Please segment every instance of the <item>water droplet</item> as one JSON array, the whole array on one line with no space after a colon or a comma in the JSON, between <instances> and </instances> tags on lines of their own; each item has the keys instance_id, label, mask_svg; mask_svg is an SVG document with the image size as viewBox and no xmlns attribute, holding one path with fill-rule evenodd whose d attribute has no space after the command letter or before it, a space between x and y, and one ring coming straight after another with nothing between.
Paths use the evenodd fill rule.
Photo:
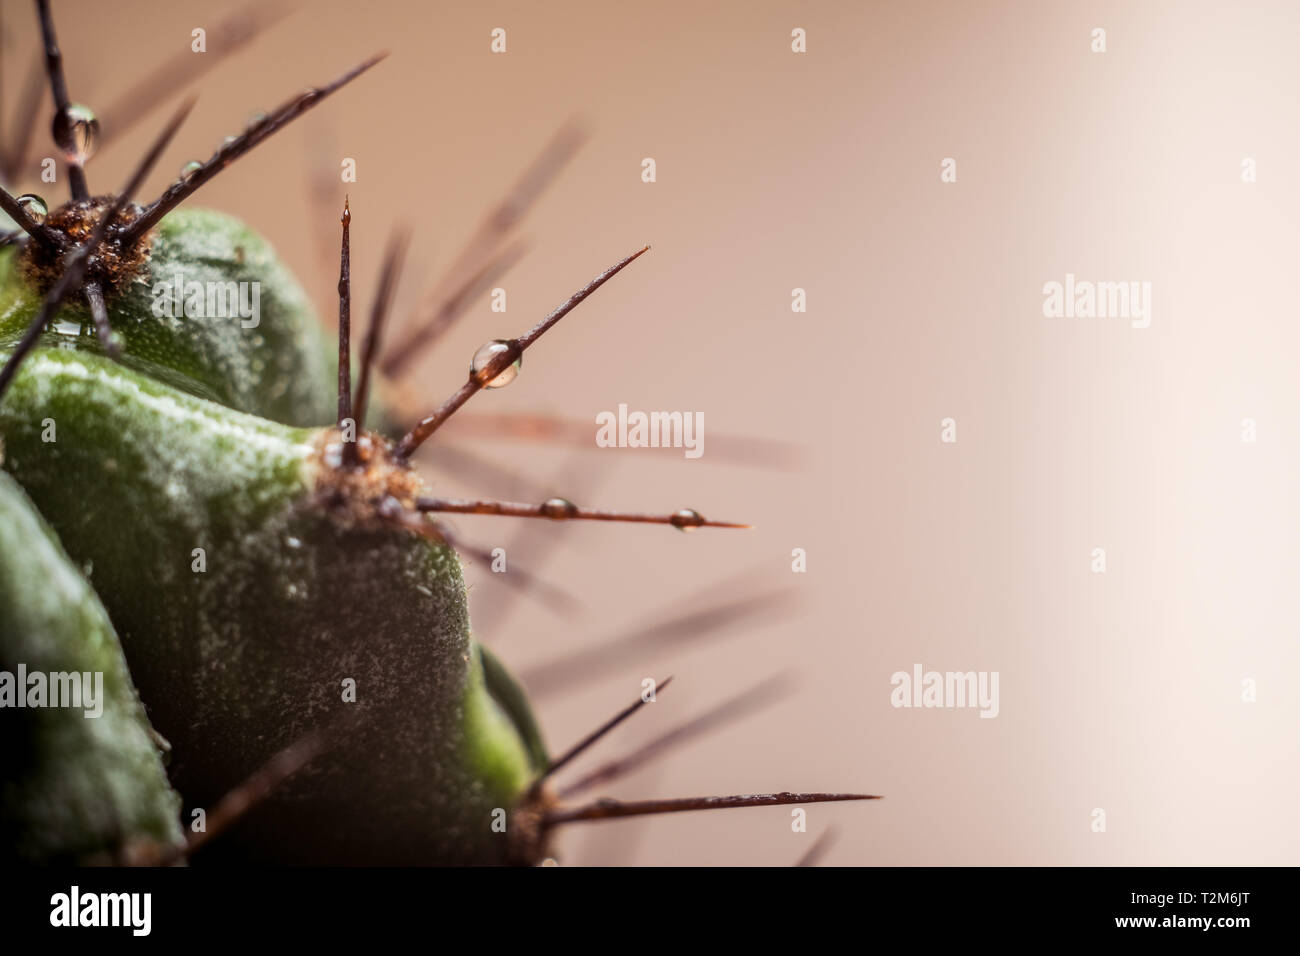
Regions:
<instances>
[{"instance_id":1,"label":"water droplet","mask_svg":"<svg viewBox=\"0 0 1300 956\"><path fill-rule=\"evenodd\" d=\"M671 518L671 524L683 532L690 532L703 525L706 519L700 514L692 509L681 509L673 514Z\"/></svg>"},{"instance_id":2,"label":"water droplet","mask_svg":"<svg viewBox=\"0 0 1300 956\"><path fill-rule=\"evenodd\" d=\"M203 164L196 160L191 160L184 165L180 171L180 180L184 182L188 181L198 172L202 169Z\"/></svg>"},{"instance_id":3,"label":"water droplet","mask_svg":"<svg viewBox=\"0 0 1300 956\"><path fill-rule=\"evenodd\" d=\"M292 549L297 549L301 548L302 544L301 540L292 536L286 537L286 545Z\"/></svg>"},{"instance_id":4,"label":"water droplet","mask_svg":"<svg viewBox=\"0 0 1300 956\"><path fill-rule=\"evenodd\" d=\"M256 127L266 122L269 116L263 111L258 110L251 113L248 118L246 126L251 129Z\"/></svg>"},{"instance_id":5,"label":"water droplet","mask_svg":"<svg viewBox=\"0 0 1300 956\"><path fill-rule=\"evenodd\" d=\"M48 207L46 203L40 196L33 194L25 194L18 197L16 201L32 221L38 224L44 223L48 214Z\"/></svg>"},{"instance_id":6,"label":"water droplet","mask_svg":"<svg viewBox=\"0 0 1300 956\"><path fill-rule=\"evenodd\" d=\"M69 104L66 108L56 113L52 127L53 138L70 163L83 166L96 152L99 142L99 122L92 110L82 104Z\"/></svg>"},{"instance_id":7,"label":"water droplet","mask_svg":"<svg viewBox=\"0 0 1300 956\"><path fill-rule=\"evenodd\" d=\"M510 384L517 376L522 364L522 355L518 356L515 361L502 370L491 381L483 381L483 373L498 355L517 352L513 343L507 340L495 340L484 345L475 352L471 364L471 374L486 388L499 388Z\"/></svg>"},{"instance_id":8,"label":"water droplet","mask_svg":"<svg viewBox=\"0 0 1300 956\"><path fill-rule=\"evenodd\" d=\"M561 497L553 497L544 502L541 509L544 516L553 520L566 520L576 516L578 509L574 503Z\"/></svg>"}]
</instances>

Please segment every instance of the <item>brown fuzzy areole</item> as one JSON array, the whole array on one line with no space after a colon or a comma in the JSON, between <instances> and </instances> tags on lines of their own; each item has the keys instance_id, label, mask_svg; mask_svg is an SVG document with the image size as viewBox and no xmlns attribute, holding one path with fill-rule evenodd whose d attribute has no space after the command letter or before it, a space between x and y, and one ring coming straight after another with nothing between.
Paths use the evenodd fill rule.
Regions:
<instances>
[{"instance_id":1,"label":"brown fuzzy areole","mask_svg":"<svg viewBox=\"0 0 1300 956\"><path fill-rule=\"evenodd\" d=\"M425 488L421 479L411 466L393 456L391 443L379 436L363 432L356 439L357 465L351 465L344 460L342 435L338 428L321 429L312 441L315 451L310 463L315 467L315 500L349 525L391 520L396 513L404 513L413 519L423 521L414 511L415 500Z\"/></svg>"},{"instance_id":2,"label":"brown fuzzy areole","mask_svg":"<svg viewBox=\"0 0 1300 956\"><path fill-rule=\"evenodd\" d=\"M62 248L57 250L41 242L27 242L19 259L22 276L43 296L52 287L62 271L62 261L66 251L88 241L100 218L116 199L111 194L81 200L74 200L52 211L43 224L61 240ZM129 202L120 212L107 240L90 256L85 282L98 281L106 296L110 297L146 268L152 245L152 234L148 234L140 241L125 248L114 237L115 233L138 218L143 209Z\"/></svg>"},{"instance_id":3,"label":"brown fuzzy areole","mask_svg":"<svg viewBox=\"0 0 1300 956\"><path fill-rule=\"evenodd\" d=\"M553 858L551 839L554 830L546 825L546 814L558 805L558 799L549 785L543 785L534 792L530 790L525 793L521 804L509 813L508 832L509 847L506 863L512 866L528 866L543 865L548 858Z\"/></svg>"}]
</instances>

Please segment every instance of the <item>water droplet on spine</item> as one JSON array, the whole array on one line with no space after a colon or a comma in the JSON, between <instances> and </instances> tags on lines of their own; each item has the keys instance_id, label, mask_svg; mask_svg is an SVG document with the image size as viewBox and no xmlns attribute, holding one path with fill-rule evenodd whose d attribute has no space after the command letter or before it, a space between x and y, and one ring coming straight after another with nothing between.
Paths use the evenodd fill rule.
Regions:
<instances>
[{"instance_id":1,"label":"water droplet on spine","mask_svg":"<svg viewBox=\"0 0 1300 956\"><path fill-rule=\"evenodd\" d=\"M194 175L202 169L202 163L196 160L191 160L184 165L180 171L180 181L186 182L193 178Z\"/></svg>"},{"instance_id":2,"label":"water droplet on spine","mask_svg":"<svg viewBox=\"0 0 1300 956\"><path fill-rule=\"evenodd\" d=\"M706 519L700 514L692 509L681 509L673 514L671 518L671 524L683 532L690 532L703 525Z\"/></svg>"},{"instance_id":3,"label":"water droplet on spine","mask_svg":"<svg viewBox=\"0 0 1300 956\"><path fill-rule=\"evenodd\" d=\"M53 138L70 163L83 166L96 152L99 142L99 122L92 110L82 104L69 104L66 108L56 113L52 127Z\"/></svg>"},{"instance_id":4,"label":"water droplet on spine","mask_svg":"<svg viewBox=\"0 0 1300 956\"><path fill-rule=\"evenodd\" d=\"M254 128L266 122L269 116L263 111L257 110L250 114L246 125L249 129Z\"/></svg>"},{"instance_id":5,"label":"water droplet on spine","mask_svg":"<svg viewBox=\"0 0 1300 956\"><path fill-rule=\"evenodd\" d=\"M41 196L33 194L25 194L20 196L16 200L30 219L38 225L44 223L48 214L48 206Z\"/></svg>"},{"instance_id":6,"label":"water droplet on spine","mask_svg":"<svg viewBox=\"0 0 1300 956\"><path fill-rule=\"evenodd\" d=\"M561 497L552 497L542 504L542 513L545 517L555 520L566 520L575 517L579 509L574 503Z\"/></svg>"},{"instance_id":7,"label":"water droplet on spine","mask_svg":"<svg viewBox=\"0 0 1300 956\"><path fill-rule=\"evenodd\" d=\"M492 389L504 387L514 381L522 365L522 356L520 355L510 364L489 381L483 381L484 372L499 355L516 352L516 347L509 340L494 340L479 348L473 356L470 369L472 375L483 387Z\"/></svg>"}]
</instances>

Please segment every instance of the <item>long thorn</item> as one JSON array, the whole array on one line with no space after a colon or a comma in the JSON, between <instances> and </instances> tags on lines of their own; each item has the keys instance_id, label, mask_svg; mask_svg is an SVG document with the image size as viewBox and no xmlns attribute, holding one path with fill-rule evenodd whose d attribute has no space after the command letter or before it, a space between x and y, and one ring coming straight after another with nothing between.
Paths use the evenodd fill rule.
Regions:
<instances>
[{"instance_id":1,"label":"long thorn","mask_svg":"<svg viewBox=\"0 0 1300 956\"><path fill-rule=\"evenodd\" d=\"M525 522L516 528L514 533L502 546L506 555L527 554L526 561L531 566L543 566L549 552L560 544L566 536L558 534L536 522ZM475 620L484 633L493 635L495 646L511 631L501 630L497 625L511 613L516 597L521 593L518 588L510 592L480 603L480 607L475 613ZM579 487L584 497L588 497L597 484L597 480L604 477L600 469L578 469L571 460L550 483L551 487ZM436 458L440 464L444 462L446 447L442 445ZM540 499L550 498L550 486L545 492L535 495Z\"/></svg>"},{"instance_id":2,"label":"long thorn","mask_svg":"<svg viewBox=\"0 0 1300 956\"><path fill-rule=\"evenodd\" d=\"M127 246L136 242L151 229L169 212L213 178L223 169L337 90L388 56L386 51L373 56L323 87L310 89L296 96L276 109L270 114L218 149L216 153L197 169L170 187L122 232L122 243Z\"/></svg>"},{"instance_id":3,"label":"long thorn","mask_svg":"<svg viewBox=\"0 0 1300 956\"><path fill-rule=\"evenodd\" d=\"M96 280L85 283L84 292L91 311L98 338L106 353L111 357L116 358L120 356L120 347L113 337L102 288Z\"/></svg>"},{"instance_id":4,"label":"long thorn","mask_svg":"<svg viewBox=\"0 0 1300 956\"><path fill-rule=\"evenodd\" d=\"M791 684L784 676L776 676L763 682L655 738L623 757L610 761L560 790L559 797L565 799L624 776L638 769L665 751L756 711L771 706L788 693Z\"/></svg>"},{"instance_id":5,"label":"long thorn","mask_svg":"<svg viewBox=\"0 0 1300 956\"><path fill-rule=\"evenodd\" d=\"M593 431L588 422L565 419L548 413L522 411L518 412L467 412L458 416L447 428L448 437L455 433L458 437L480 439L509 439L542 443L552 447L563 444L598 453L601 449L592 441ZM797 443L743 435L711 432L709 460L715 463L721 462L793 470L806 458L807 449ZM638 450L650 455L662 449L644 447Z\"/></svg>"},{"instance_id":6,"label":"long thorn","mask_svg":"<svg viewBox=\"0 0 1300 956\"><path fill-rule=\"evenodd\" d=\"M276 0L252 0L207 31L207 53L199 57L187 48L171 57L139 80L102 110L98 111L101 129L101 151L107 142L118 137L181 87L207 73L290 12L290 5Z\"/></svg>"},{"instance_id":7,"label":"long thorn","mask_svg":"<svg viewBox=\"0 0 1300 956\"><path fill-rule=\"evenodd\" d=\"M9 144L0 173L0 177L6 181L15 179L26 162L38 122L38 117L45 87L45 76L41 58L37 57L32 61L25 86L22 91L12 130L8 136Z\"/></svg>"},{"instance_id":8,"label":"long thorn","mask_svg":"<svg viewBox=\"0 0 1300 956\"><path fill-rule=\"evenodd\" d=\"M543 782L574 760L653 699L641 695L631 704L621 710L571 747L559 757L552 761L531 787L532 792L537 792ZM656 695L670 684L674 677L670 676L662 681L656 683L654 690Z\"/></svg>"},{"instance_id":9,"label":"long thorn","mask_svg":"<svg viewBox=\"0 0 1300 956\"><path fill-rule=\"evenodd\" d=\"M38 313L0 372L0 399L2 399L21 363L34 346L45 326L52 318L66 297L83 279L91 255L99 246L129 200L130 195L135 192L183 121L193 107L194 99L190 98L177 111L138 165L125 187L99 220L90 238L65 256L63 271L46 296Z\"/></svg>"},{"instance_id":10,"label":"long thorn","mask_svg":"<svg viewBox=\"0 0 1300 956\"><path fill-rule=\"evenodd\" d=\"M478 271L470 275L434 309L429 319L408 332L382 363L382 369L387 376L395 377L403 373L414 358L434 345L466 311L471 303L490 288L521 259L528 249L528 243L523 240L516 240L491 259Z\"/></svg>"},{"instance_id":11,"label":"long thorn","mask_svg":"<svg viewBox=\"0 0 1300 956\"><path fill-rule=\"evenodd\" d=\"M813 845L793 866L798 867L813 867L817 865L830 847L837 840L838 832L835 827L830 827L821 834Z\"/></svg>"},{"instance_id":12,"label":"long thorn","mask_svg":"<svg viewBox=\"0 0 1300 956\"><path fill-rule=\"evenodd\" d=\"M770 616L774 610L788 606L793 595L793 589L763 592L656 623L602 645L552 659L524 670L520 676L532 696L536 698L580 682L587 682L620 666L630 658L642 654L722 635L726 627L746 617Z\"/></svg>"},{"instance_id":13,"label":"long thorn","mask_svg":"<svg viewBox=\"0 0 1300 956\"><path fill-rule=\"evenodd\" d=\"M206 830L190 834L183 854L191 855L229 828L250 811L265 800L275 789L325 751L324 736L318 732L311 732L277 753L242 783L224 796L207 816Z\"/></svg>"},{"instance_id":14,"label":"long thorn","mask_svg":"<svg viewBox=\"0 0 1300 956\"><path fill-rule=\"evenodd\" d=\"M36 0L43 36L46 67L55 108L55 128L65 118L70 102L63 70L62 56L57 41L49 0ZM69 158L67 164L71 196L74 201L90 198L83 167Z\"/></svg>"},{"instance_id":15,"label":"long thorn","mask_svg":"<svg viewBox=\"0 0 1300 956\"><path fill-rule=\"evenodd\" d=\"M340 257L340 274L337 287L339 300L338 343L338 367L337 426L343 428L346 420L352 417L351 388L350 308L351 302L350 261L350 229L351 215L347 198L341 218L342 235ZM344 441L344 457L355 463L356 457L355 442Z\"/></svg>"},{"instance_id":16,"label":"long thorn","mask_svg":"<svg viewBox=\"0 0 1300 956\"><path fill-rule=\"evenodd\" d=\"M503 575L507 586L536 598L556 613L565 618L574 618L583 603L568 592L520 567L516 562L512 562L510 571ZM468 543L444 524L437 524L437 536L461 554L467 554L478 561L491 564L495 556L489 550Z\"/></svg>"},{"instance_id":17,"label":"long thorn","mask_svg":"<svg viewBox=\"0 0 1300 956\"><path fill-rule=\"evenodd\" d=\"M687 508L670 515L655 515L580 508L564 499L555 498L538 505L505 501L441 498L424 496L416 499L415 508L423 512L439 512L533 518L545 518L556 521L575 520L586 520L660 524L671 525L683 530L699 527L747 528L750 525L709 520Z\"/></svg>"},{"instance_id":18,"label":"long thorn","mask_svg":"<svg viewBox=\"0 0 1300 956\"><path fill-rule=\"evenodd\" d=\"M746 794L623 802L606 798L578 808L563 808L546 813L543 824L546 828L568 823L700 810L723 809L760 806L777 806L799 804L883 799L878 795L843 793L813 793L778 792L762 794Z\"/></svg>"},{"instance_id":19,"label":"long thorn","mask_svg":"<svg viewBox=\"0 0 1300 956\"><path fill-rule=\"evenodd\" d=\"M358 428L362 427L367 413L372 374L382 340L384 327L391 309L392 301L403 266L410 238L409 230L400 227L390 237L383 263L379 287L373 304L366 336L363 346L359 378L354 405L354 414Z\"/></svg>"},{"instance_id":20,"label":"long thorn","mask_svg":"<svg viewBox=\"0 0 1300 956\"><path fill-rule=\"evenodd\" d=\"M501 493L516 497L522 496L542 498L549 497L550 485L543 485L532 476L523 474L480 453L464 447L445 443L438 446L437 452L428 456L428 465L433 469L474 485L490 484L500 489Z\"/></svg>"},{"instance_id":21,"label":"long thorn","mask_svg":"<svg viewBox=\"0 0 1300 956\"><path fill-rule=\"evenodd\" d=\"M501 274L513 264L504 253L496 258L497 267L479 265L505 235L521 221L547 187L585 141L586 133L579 122L570 119L552 138L501 200L484 218L431 292L421 300L417 313L431 312L434 318L404 339L384 362L385 373L392 376L421 350L427 350L454 320L455 314L448 314L448 303L466 300L465 290L488 270Z\"/></svg>"},{"instance_id":22,"label":"long thorn","mask_svg":"<svg viewBox=\"0 0 1300 956\"><path fill-rule=\"evenodd\" d=\"M60 246L53 234L47 227L32 220L20 203L4 188L0 186L0 208L13 219L18 226L35 240L49 248L58 251Z\"/></svg>"},{"instance_id":23,"label":"long thorn","mask_svg":"<svg viewBox=\"0 0 1300 956\"><path fill-rule=\"evenodd\" d=\"M461 272L469 269L507 233L521 221L556 175L584 143L587 135L581 124L574 120L568 120L556 133L503 198L486 216L460 254L448 269L448 282Z\"/></svg>"},{"instance_id":24,"label":"long thorn","mask_svg":"<svg viewBox=\"0 0 1300 956\"><path fill-rule=\"evenodd\" d=\"M416 425L395 447L393 455L400 460L406 459L470 398L486 384L494 380L509 366L520 359L525 350L547 331L607 281L651 248L646 245L606 270L577 292L530 330L510 342L511 347L498 353L481 369L471 372L467 380L439 409Z\"/></svg>"}]
</instances>

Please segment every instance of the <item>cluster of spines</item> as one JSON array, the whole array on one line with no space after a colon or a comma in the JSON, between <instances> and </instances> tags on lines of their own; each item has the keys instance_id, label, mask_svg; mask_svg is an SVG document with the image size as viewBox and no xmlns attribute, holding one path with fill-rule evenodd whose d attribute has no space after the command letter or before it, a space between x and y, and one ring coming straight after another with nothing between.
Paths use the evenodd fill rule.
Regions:
<instances>
[{"instance_id":1,"label":"cluster of spines","mask_svg":"<svg viewBox=\"0 0 1300 956\"><path fill-rule=\"evenodd\" d=\"M229 138L207 162L191 164L177 181L126 224L118 218L194 105L192 97L170 119L120 191L102 213L89 239L78 246L28 214L28 206L0 186L0 205L21 231L0 237L0 246L24 240L22 234L62 258L62 270L0 373L0 401L21 364L68 297L79 291L90 307L98 336L111 356L119 351L109 326L102 286L86 274L96 251L107 241L129 249L142 241L163 217L234 161L387 56L379 52L324 86L307 90L251 123L239 136ZM382 334L409 241L405 230L395 232L387 250L354 393L351 380L350 208L345 201L339 284L338 427L364 422L375 366L395 377L414 355L441 337L472 300L518 260L525 247L518 241L488 257L496 240L508 233L583 139L580 130L567 125L498 206L493 209L454 264L430 317L412 330L387 358L379 358ZM393 447L394 458L403 463L471 397L518 363L527 348L612 277L649 249L645 245L600 274L528 331L513 339L499 340L486 361L472 364L468 379L431 414L421 419ZM876 799L868 794L780 792L625 802L605 799L578 806L550 807L542 818L543 829L585 821L696 810ZM186 848L161 856L146 856L145 862L171 862L196 850L232 825L290 776L329 747L330 732L316 731L293 743L220 801L204 833L190 834ZM582 509L563 498L550 498L541 504L420 497L415 511L670 524L680 529L748 526L707 520L689 508L664 516ZM658 737L624 757L605 764L558 791L563 799L627 774L661 752L777 697L770 681ZM42 31L45 69L55 105L55 140L67 139L76 106L69 97L48 0L36 0ZM558 757L536 779L527 795L536 797L548 781L648 702L643 695ZM261 9L255 4L231 16L218 29L233 49L285 11L275 3ZM179 62L165 63L119 112L122 128L155 105L158 90L172 86L157 80L186 72ZM0 175L11 177L27 152L39 95L28 86L20 132L13 149L0 156ZM752 597L737 607L719 606L700 613L691 633L716 628L753 609ZM68 175L73 202L90 198L83 159L68 155ZM664 632L663 622L609 647L615 653ZM799 862L808 866L825 850L829 830ZM358 466L356 440L344 442L343 466ZM570 675L585 670L564 665Z\"/></svg>"}]
</instances>

